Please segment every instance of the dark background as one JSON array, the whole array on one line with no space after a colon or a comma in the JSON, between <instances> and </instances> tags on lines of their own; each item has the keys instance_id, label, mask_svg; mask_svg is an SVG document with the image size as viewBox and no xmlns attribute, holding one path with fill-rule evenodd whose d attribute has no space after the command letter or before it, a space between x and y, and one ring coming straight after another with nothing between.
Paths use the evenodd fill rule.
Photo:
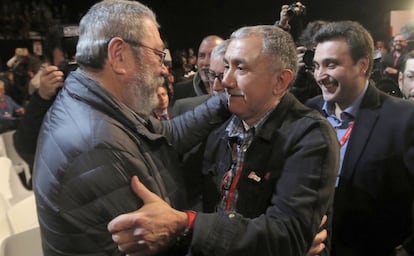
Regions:
<instances>
[{"instance_id":1,"label":"dark background","mask_svg":"<svg viewBox=\"0 0 414 256\"><path fill-rule=\"evenodd\" d=\"M161 27L160 31L162 36L167 42L172 52L179 49L197 48L203 37L210 34L215 34L227 38L232 31L244 25L273 24L279 17L282 4L291 4L297 1L287 0L157 0L142 0L141 2L150 7L156 14ZM301 19L304 26L310 21L319 19L331 21L348 19L358 21L372 33L374 40L383 40L387 42L391 35L389 24L391 10L414 10L414 0L303 0L302 3L306 5L306 16ZM34 10L39 2L47 2L54 7L65 5L67 9L64 18L65 22L77 24L82 16L98 0L35 0L31 1L21 0L0 0L0 3L17 1L30 4ZM32 42L28 40L4 40L0 41L0 54L3 67L8 58L14 55L14 47L27 47L30 51Z\"/></svg>"},{"instance_id":2,"label":"dark background","mask_svg":"<svg viewBox=\"0 0 414 256\"><path fill-rule=\"evenodd\" d=\"M296 1L286 0L287 1L264 0L171 0L141 0L157 14L158 20L161 25L161 33L168 41L170 48L175 49L192 47L196 49L204 36L211 34L216 34L227 38L232 31L243 25L272 24L279 18L281 4L290 4ZM307 14L303 21L304 25L309 21L320 19L327 20L339 20L348 19L358 21L371 32L375 40L380 39L388 41L390 37L389 14L391 10L405 10L414 9L414 1L410 0L305 0L301 2L307 6ZM82 7L84 12L96 1L86 1Z\"/></svg>"}]
</instances>

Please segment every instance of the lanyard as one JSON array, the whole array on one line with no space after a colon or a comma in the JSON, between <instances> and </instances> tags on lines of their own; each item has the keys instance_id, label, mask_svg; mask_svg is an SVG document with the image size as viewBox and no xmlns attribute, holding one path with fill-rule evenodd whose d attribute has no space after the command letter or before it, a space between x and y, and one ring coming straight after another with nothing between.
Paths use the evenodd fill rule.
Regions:
<instances>
[{"instance_id":1,"label":"lanyard","mask_svg":"<svg viewBox=\"0 0 414 256\"><path fill-rule=\"evenodd\" d=\"M349 138L353 128L354 122L351 122L348 127L345 133L342 137L340 141L340 145L341 147L346 143Z\"/></svg>"}]
</instances>

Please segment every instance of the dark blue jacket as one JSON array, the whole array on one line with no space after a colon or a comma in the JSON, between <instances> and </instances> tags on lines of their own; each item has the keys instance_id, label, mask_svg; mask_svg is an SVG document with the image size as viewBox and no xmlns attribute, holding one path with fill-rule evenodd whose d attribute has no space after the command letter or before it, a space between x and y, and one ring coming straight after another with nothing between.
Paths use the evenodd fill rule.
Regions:
<instances>
[{"instance_id":1,"label":"dark blue jacket","mask_svg":"<svg viewBox=\"0 0 414 256\"><path fill-rule=\"evenodd\" d=\"M82 71L78 70L71 73L65 81L65 85L46 115L40 132L35 162L33 183L42 238L44 255L116 255L120 254L107 229L108 222L120 214L133 211L142 206L142 202L136 196L130 188L131 177L135 175L153 192L178 209L186 209L186 197L176 155L189 149L207 135L209 131L228 118L226 97L214 97L194 110L184 115L163 123L151 117L150 124L122 104Z\"/></svg>"}]
</instances>

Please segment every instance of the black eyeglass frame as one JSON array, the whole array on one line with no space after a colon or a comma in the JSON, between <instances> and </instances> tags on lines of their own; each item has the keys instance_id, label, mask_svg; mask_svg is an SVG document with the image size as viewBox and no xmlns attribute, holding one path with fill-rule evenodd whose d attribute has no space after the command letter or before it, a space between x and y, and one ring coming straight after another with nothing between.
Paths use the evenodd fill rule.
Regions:
<instances>
[{"instance_id":1,"label":"black eyeglass frame","mask_svg":"<svg viewBox=\"0 0 414 256\"><path fill-rule=\"evenodd\" d=\"M216 73L213 71L209 69L206 69L205 72L205 74L208 79L209 83L214 83L214 82L216 78L221 82L224 76L224 75L223 71L222 73Z\"/></svg>"},{"instance_id":2,"label":"black eyeglass frame","mask_svg":"<svg viewBox=\"0 0 414 256\"><path fill-rule=\"evenodd\" d=\"M149 49L150 50L156 55L160 57L160 61L163 65L166 57L166 52L150 47L143 44L139 42L135 42L128 40L123 39L126 43L137 46Z\"/></svg>"}]
</instances>

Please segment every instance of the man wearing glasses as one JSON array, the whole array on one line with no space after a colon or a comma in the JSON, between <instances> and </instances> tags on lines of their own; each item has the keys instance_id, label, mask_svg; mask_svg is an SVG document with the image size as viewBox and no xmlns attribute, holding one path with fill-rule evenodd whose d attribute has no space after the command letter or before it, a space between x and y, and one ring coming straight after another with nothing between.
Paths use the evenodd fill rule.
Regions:
<instances>
[{"instance_id":1,"label":"man wearing glasses","mask_svg":"<svg viewBox=\"0 0 414 256\"><path fill-rule=\"evenodd\" d=\"M399 80L398 78L399 87L402 93L404 98L406 99L414 102L414 50L413 50L409 52L404 56L402 63L401 71L399 73Z\"/></svg>"},{"instance_id":2,"label":"man wearing glasses","mask_svg":"<svg viewBox=\"0 0 414 256\"><path fill-rule=\"evenodd\" d=\"M383 78L386 78L392 80L396 85L398 82L398 73L401 67L401 61L403 57L404 50L407 45L407 41L404 37L403 35L399 34L394 36L393 41L393 48L391 52L384 56L382 63L382 68Z\"/></svg>"},{"instance_id":3,"label":"man wearing glasses","mask_svg":"<svg viewBox=\"0 0 414 256\"><path fill-rule=\"evenodd\" d=\"M35 159L33 185L35 193L44 255L121 255L107 230L108 222L120 214L131 211L142 206L142 201L136 199L129 186L132 177L137 176L154 192L177 209L188 209L181 173L178 169L177 153L186 152L228 117L226 97L213 97L197 108L197 114L188 113L168 122L161 122L150 115L157 102L156 88L163 83L163 77L168 71L163 63L165 56L163 43L158 30L159 26L152 11L138 2L122 0L105 0L94 5L80 21L76 58L79 68L69 74L62 89L46 115L39 136ZM178 248L171 248L165 255L176 255Z\"/></svg>"}]
</instances>

